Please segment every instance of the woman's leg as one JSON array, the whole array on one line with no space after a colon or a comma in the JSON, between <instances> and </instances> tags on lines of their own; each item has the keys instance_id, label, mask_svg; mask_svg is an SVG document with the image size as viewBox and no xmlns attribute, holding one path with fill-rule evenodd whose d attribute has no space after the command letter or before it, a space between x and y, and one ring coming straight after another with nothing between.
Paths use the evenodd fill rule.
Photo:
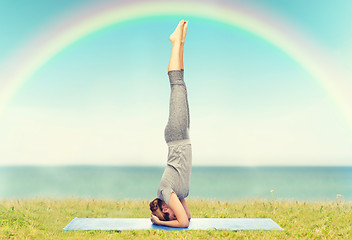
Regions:
<instances>
[{"instance_id":1,"label":"woman's leg","mask_svg":"<svg viewBox=\"0 0 352 240\"><path fill-rule=\"evenodd\" d=\"M186 36L187 32L188 21L187 20L184 24L183 29L181 42L180 55L180 62L181 70L184 69L183 58L183 53L185 41Z\"/></svg>"},{"instance_id":2,"label":"woman's leg","mask_svg":"<svg viewBox=\"0 0 352 240\"><path fill-rule=\"evenodd\" d=\"M184 25L183 29L181 45L180 50L180 64L182 72L182 77L184 76L184 72L183 55L184 45L187 31L188 21L184 24ZM186 97L187 106L188 118L188 128L190 128L190 122L189 109L188 98ZM186 93L187 95L187 92Z\"/></svg>"},{"instance_id":3,"label":"woman's leg","mask_svg":"<svg viewBox=\"0 0 352 240\"><path fill-rule=\"evenodd\" d=\"M170 39L172 43L172 48L168 71L168 73L171 89L169 111L169 118L168 123L165 129L165 139L167 143L169 142L186 139L189 139L189 110L187 96L187 90L184 82L183 75L183 51L182 40L186 37L182 35L184 31L187 27L187 22L180 21L179 25L176 28L175 32L171 34Z\"/></svg>"}]
</instances>

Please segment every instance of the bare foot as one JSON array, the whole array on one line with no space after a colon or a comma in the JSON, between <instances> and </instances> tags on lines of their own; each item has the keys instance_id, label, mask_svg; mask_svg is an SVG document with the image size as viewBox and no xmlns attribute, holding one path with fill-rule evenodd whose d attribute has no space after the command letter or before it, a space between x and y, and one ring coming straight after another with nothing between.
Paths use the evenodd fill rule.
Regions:
<instances>
[{"instance_id":1,"label":"bare foot","mask_svg":"<svg viewBox=\"0 0 352 240\"><path fill-rule=\"evenodd\" d=\"M181 45L183 32L183 28L185 21L183 20L181 20L178 24L174 32L170 35L169 39L173 44L176 43L180 43Z\"/></svg>"},{"instance_id":2,"label":"bare foot","mask_svg":"<svg viewBox=\"0 0 352 240\"><path fill-rule=\"evenodd\" d=\"M190 21L185 21L184 25L183 26L183 34L182 38L181 43L184 44L186 36L188 23Z\"/></svg>"}]
</instances>

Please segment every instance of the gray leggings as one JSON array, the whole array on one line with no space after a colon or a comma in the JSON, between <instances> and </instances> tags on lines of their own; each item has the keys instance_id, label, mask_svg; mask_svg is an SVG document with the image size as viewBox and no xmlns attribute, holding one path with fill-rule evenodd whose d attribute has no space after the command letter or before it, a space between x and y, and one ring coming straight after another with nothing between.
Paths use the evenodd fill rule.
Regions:
<instances>
[{"instance_id":1,"label":"gray leggings","mask_svg":"<svg viewBox=\"0 0 352 240\"><path fill-rule=\"evenodd\" d=\"M187 96L187 91L183 76L184 76L184 70L182 69L180 70L174 70L168 71L169 80L171 89L169 111L169 117L167 125L164 132L165 138L166 143L179 140L189 139L189 131L190 123L189 108Z\"/></svg>"}]
</instances>

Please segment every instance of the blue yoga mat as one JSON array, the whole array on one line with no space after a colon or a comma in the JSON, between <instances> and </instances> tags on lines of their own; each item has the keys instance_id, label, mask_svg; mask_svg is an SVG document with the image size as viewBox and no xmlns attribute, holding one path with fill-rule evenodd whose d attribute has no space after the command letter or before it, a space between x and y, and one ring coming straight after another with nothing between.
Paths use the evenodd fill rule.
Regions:
<instances>
[{"instance_id":1,"label":"blue yoga mat","mask_svg":"<svg viewBox=\"0 0 352 240\"><path fill-rule=\"evenodd\" d=\"M270 218L192 218L188 228L176 228L156 225L152 224L149 218L80 218L76 217L62 230L115 230L119 231L124 230L153 229L176 230L200 230L213 229L236 230L284 230Z\"/></svg>"}]
</instances>

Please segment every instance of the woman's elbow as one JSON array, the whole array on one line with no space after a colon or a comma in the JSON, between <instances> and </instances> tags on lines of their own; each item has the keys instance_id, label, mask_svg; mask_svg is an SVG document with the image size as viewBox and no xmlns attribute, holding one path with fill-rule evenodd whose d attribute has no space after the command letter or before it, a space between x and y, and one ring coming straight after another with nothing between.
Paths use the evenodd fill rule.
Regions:
<instances>
[{"instance_id":1,"label":"woman's elbow","mask_svg":"<svg viewBox=\"0 0 352 240\"><path fill-rule=\"evenodd\" d=\"M189 221L183 221L185 222L181 222L180 224L182 228L188 228L189 226Z\"/></svg>"}]
</instances>

